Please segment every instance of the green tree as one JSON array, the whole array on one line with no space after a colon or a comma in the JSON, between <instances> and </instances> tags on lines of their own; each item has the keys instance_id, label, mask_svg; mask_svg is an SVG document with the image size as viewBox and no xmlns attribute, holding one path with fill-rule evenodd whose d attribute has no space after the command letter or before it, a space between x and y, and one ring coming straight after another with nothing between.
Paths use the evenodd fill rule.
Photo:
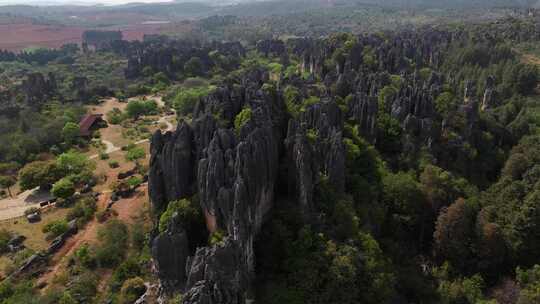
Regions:
<instances>
[{"instance_id":1,"label":"green tree","mask_svg":"<svg viewBox=\"0 0 540 304\"><path fill-rule=\"evenodd\" d=\"M415 238L419 236L422 241L423 223L426 203L419 184L414 175L408 173L400 172L395 174L389 172L383 176L383 195L382 200L385 205L387 214L387 220L391 223L386 225L382 228L387 231L389 235L399 240L403 240L409 242L411 238Z\"/></svg>"},{"instance_id":2,"label":"green tree","mask_svg":"<svg viewBox=\"0 0 540 304\"><path fill-rule=\"evenodd\" d=\"M378 117L377 122L377 127L379 132L377 136L377 142L376 146L379 151L384 154L393 154L398 153L401 149L401 137L402 129L398 121L390 115L385 113Z\"/></svg>"},{"instance_id":3,"label":"green tree","mask_svg":"<svg viewBox=\"0 0 540 304\"><path fill-rule=\"evenodd\" d=\"M62 130L62 137L66 143L70 144L74 144L80 133L80 129L78 124L71 122L67 122L64 126Z\"/></svg>"},{"instance_id":4,"label":"green tree","mask_svg":"<svg viewBox=\"0 0 540 304\"><path fill-rule=\"evenodd\" d=\"M520 288L518 304L531 304L540 302L540 265L534 265L531 269L525 270L519 267L516 270L516 278Z\"/></svg>"},{"instance_id":5,"label":"green tree","mask_svg":"<svg viewBox=\"0 0 540 304\"><path fill-rule=\"evenodd\" d=\"M95 162L91 160L85 155L81 153L74 151L69 151L58 156L56 163L58 169L62 174L64 176L69 176L74 183L76 183L89 180L92 176L94 169L95 171L96 166Z\"/></svg>"},{"instance_id":6,"label":"green tree","mask_svg":"<svg viewBox=\"0 0 540 304\"><path fill-rule=\"evenodd\" d=\"M126 280L122 286L120 294L120 303L124 304L128 304L132 303L137 300L141 296L142 296L146 290L143 279L139 277L137 277Z\"/></svg>"},{"instance_id":7,"label":"green tree","mask_svg":"<svg viewBox=\"0 0 540 304\"><path fill-rule=\"evenodd\" d=\"M184 65L184 70L188 75L193 76L199 76L203 75L204 71L204 68L202 60L198 57L191 57Z\"/></svg>"},{"instance_id":8,"label":"green tree","mask_svg":"<svg viewBox=\"0 0 540 304\"><path fill-rule=\"evenodd\" d=\"M125 116L119 108L114 108L106 114L107 118L107 121L112 124L119 124L123 121L124 121L126 114Z\"/></svg>"},{"instance_id":9,"label":"green tree","mask_svg":"<svg viewBox=\"0 0 540 304\"><path fill-rule=\"evenodd\" d=\"M443 115L447 115L455 106L455 99L454 95L450 92L443 92L436 98L435 103L435 107L438 112Z\"/></svg>"},{"instance_id":10,"label":"green tree","mask_svg":"<svg viewBox=\"0 0 540 304\"><path fill-rule=\"evenodd\" d=\"M99 243L96 249L96 259L101 267L112 267L118 265L122 260L124 258L128 243L128 230L126 225L122 222L118 220L111 220L98 230L98 239Z\"/></svg>"},{"instance_id":11,"label":"green tree","mask_svg":"<svg viewBox=\"0 0 540 304\"><path fill-rule=\"evenodd\" d=\"M297 117L299 113L301 105L301 95L299 90L295 87L291 85L288 85L285 89L284 91L285 103L289 114L294 117Z\"/></svg>"},{"instance_id":12,"label":"green tree","mask_svg":"<svg viewBox=\"0 0 540 304\"><path fill-rule=\"evenodd\" d=\"M65 220L56 220L58 221L53 221L48 223L43 227L42 232L48 234L49 238L54 238L68 231L69 227L68 222Z\"/></svg>"},{"instance_id":13,"label":"green tree","mask_svg":"<svg viewBox=\"0 0 540 304\"><path fill-rule=\"evenodd\" d=\"M72 296L69 292L64 292L59 300L58 304L76 304L78 303Z\"/></svg>"},{"instance_id":14,"label":"green tree","mask_svg":"<svg viewBox=\"0 0 540 304\"><path fill-rule=\"evenodd\" d=\"M184 115L188 115L192 113L198 101L202 98L210 93L210 87L196 87L198 88L185 89L183 88L180 90L171 98L173 107L175 108L178 114Z\"/></svg>"},{"instance_id":15,"label":"green tree","mask_svg":"<svg viewBox=\"0 0 540 304\"><path fill-rule=\"evenodd\" d=\"M15 185L16 183L16 179L12 176L0 176L0 187L6 189L7 189L8 192L10 197L13 197L11 190L11 187Z\"/></svg>"},{"instance_id":16,"label":"green tree","mask_svg":"<svg viewBox=\"0 0 540 304\"><path fill-rule=\"evenodd\" d=\"M475 187L470 185L465 179L456 177L451 173L433 165L427 165L423 170L420 176L420 181L422 185L422 190L428 202L431 206L434 212L437 214L441 208L449 205L460 197L466 198L472 196L478 192Z\"/></svg>"},{"instance_id":17,"label":"green tree","mask_svg":"<svg viewBox=\"0 0 540 304\"><path fill-rule=\"evenodd\" d=\"M162 232L166 230L172 217L175 213L179 216L180 222L185 224L186 228L191 223L196 222L201 215L199 210L193 206L190 200L185 199L181 199L181 200L169 202L168 206L166 211L161 214L159 222L159 231Z\"/></svg>"},{"instance_id":18,"label":"green tree","mask_svg":"<svg viewBox=\"0 0 540 304\"><path fill-rule=\"evenodd\" d=\"M75 192L75 186L71 179L67 177L65 177L54 183L54 184L51 190L51 192L54 196L58 198L67 199L71 197Z\"/></svg>"},{"instance_id":19,"label":"green tree","mask_svg":"<svg viewBox=\"0 0 540 304\"><path fill-rule=\"evenodd\" d=\"M137 100L131 100L126 107L126 112L129 117L134 119L138 119L141 116L146 113L146 107L143 101Z\"/></svg>"},{"instance_id":20,"label":"green tree","mask_svg":"<svg viewBox=\"0 0 540 304\"><path fill-rule=\"evenodd\" d=\"M378 99L379 105L379 110L385 112L391 108L392 104L393 101L397 94L397 93L396 89L392 86L386 86L380 91Z\"/></svg>"},{"instance_id":21,"label":"green tree","mask_svg":"<svg viewBox=\"0 0 540 304\"><path fill-rule=\"evenodd\" d=\"M58 167L55 161L37 161L28 164L20 170L19 174L19 178L20 184L22 190L27 190L32 189L36 187L45 187L49 186L58 180L61 176L61 171Z\"/></svg>"},{"instance_id":22,"label":"green tree","mask_svg":"<svg viewBox=\"0 0 540 304\"><path fill-rule=\"evenodd\" d=\"M472 260L472 244L474 237L476 218L476 210L463 199L458 199L457 201L442 211L437 220L434 235L434 249L437 257L442 261L447 260L451 262L458 270L465 270Z\"/></svg>"},{"instance_id":23,"label":"green tree","mask_svg":"<svg viewBox=\"0 0 540 304\"><path fill-rule=\"evenodd\" d=\"M143 148L135 146L128 150L125 157L127 159L126 160L134 162L137 166L138 165L140 160L145 158L146 156L146 154Z\"/></svg>"}]
</instances>

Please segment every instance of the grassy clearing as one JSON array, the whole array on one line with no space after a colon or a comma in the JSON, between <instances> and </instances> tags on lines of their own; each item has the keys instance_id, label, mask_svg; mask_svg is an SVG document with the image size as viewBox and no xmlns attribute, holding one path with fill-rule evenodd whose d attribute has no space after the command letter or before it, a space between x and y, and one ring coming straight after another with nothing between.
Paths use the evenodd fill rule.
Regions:
<instances>
[{"instance_id":1,"label":"grassy clearing","mask_svg":"<svg viewBox=\"0 0 540 304\"><path fill-rule=\"evenodd\" d=\"M42 220L37 223L28 223L24 217L7 220L0 222L0 229L4 229L26 236L25 246L33 250L37 251L45 249L49 246L49 242L46 238L46 235L42 232L42 228L48 223L55 220L59 220L65 218L69 210L68 208L59 208L53 207L42 213Z\"/></svg>"},{"instance_id":2,"label":"grassy clearing","mask_svg":"<svg viewBox=\"0 0 540 304\"><path fill-rule=\"evenodd\" d=\"M52 221L64 219L69 211L69 208L56 208L54 207L42 213L42 220L37 223L28 223L24 217L2 221L0 223L0 229L4 229L26 237L24 244L25 246L33 251L39 251L47 249L50 243L50 241L46 239L46 235L42 231L43 227L48 223ZM0 272L4 272L6 268L13 264L13 260L7 254L0 257Z\"/></svg>"}]
</instances>

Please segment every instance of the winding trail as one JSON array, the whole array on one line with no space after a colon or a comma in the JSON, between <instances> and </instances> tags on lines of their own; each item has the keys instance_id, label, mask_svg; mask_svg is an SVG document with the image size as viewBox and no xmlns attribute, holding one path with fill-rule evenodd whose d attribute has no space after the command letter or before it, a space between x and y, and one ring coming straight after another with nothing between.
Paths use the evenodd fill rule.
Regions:
<instances>
[{"instance_id":1,"label":"winding trail","mask_svg":"<svg viewBox=\"0 0 540 304\"><path fill-rule=\"evenodd\" d=\"M106 148L104 152L106 154L108 154L121 150L121 148L116 146L111 142L107 140L103 140L102 138L101 142L106 145ZM99 157L99 154L95 154L88 157L91 159L95 159Z\"/></svg>"}]
</instances>

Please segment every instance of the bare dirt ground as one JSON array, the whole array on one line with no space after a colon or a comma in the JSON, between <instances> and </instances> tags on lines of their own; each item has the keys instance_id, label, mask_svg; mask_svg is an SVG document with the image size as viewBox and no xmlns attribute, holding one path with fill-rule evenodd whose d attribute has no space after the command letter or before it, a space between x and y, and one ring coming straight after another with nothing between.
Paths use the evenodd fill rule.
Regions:
<instances>
[{"instance_id":1,"label":"bare dirt ground","mask_svg":"<svg viewBox=\"0 0 540 304\"><path fill-rule=\"evenodd\" d=\"M35 189L23 192L13 198L7 198L0 200L0 221L3 220L20 217L24 215L24 211L32 207L38 207L41 202L49 201L53 198L51 194L47 191L42 191Z\"/></svg>"},{"instance_id":2,"label":"bare dirt ground","mask_svg":"<svg viewBox=\"0 0 540 304\"><path fill-rule=\"evenodd\" d=\"M68 260L79 247L86 243L94 243L97 239L98 221L94 218L89 222L88 222L84 228L76 234L67 240L60 250L55 253L50 262L51 266L45 271L43 276L39 278L38 285L42 283L50 284L53 280L54 276L62 273L62 270L67 266ZM98 210L102 210L105 208L109 198L110 194L103 194L99 196L98 203Z\"/></svg>"},{"instance_id":3,"label":"bare dirt ground","mask_svg":"<svg viewBox=\"0 0 540 304\"><path fill-rule=\"evenodd\" d=\"M65 44L70 43L80 44L82 41L82 34L87 28L75 26L59 25L44 25L23 21L19 21L9 24L0 24L0 49L15 51L20 51L26 48L31 47L58 48ZM142 24L141 20L130 16L126 22L131 23L124 26L115 26L103 28L109 30L122 30L123 38L130 41L143 39L144 35L149 34L158 34L173 31L177 28L179 28L179 24ZM112 16L107 17L116 18Z\"/></svg>"}]
</instances>

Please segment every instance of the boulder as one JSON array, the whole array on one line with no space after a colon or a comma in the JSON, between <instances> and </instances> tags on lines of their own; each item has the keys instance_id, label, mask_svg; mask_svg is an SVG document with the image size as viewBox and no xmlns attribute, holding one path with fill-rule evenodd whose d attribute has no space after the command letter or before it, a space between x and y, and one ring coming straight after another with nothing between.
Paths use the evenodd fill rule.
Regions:
<instances>
[{"instance_id":1,"label":"boulder","mask_svg":"<svg viewBox=\"0 0 540 304\"><path fill-rule=\"evenodd\" d=\"M39 213L38 212L27 215L26 217L29 223L35 223L41 221L41 217Z\"/></svg>"}]
</instances>

